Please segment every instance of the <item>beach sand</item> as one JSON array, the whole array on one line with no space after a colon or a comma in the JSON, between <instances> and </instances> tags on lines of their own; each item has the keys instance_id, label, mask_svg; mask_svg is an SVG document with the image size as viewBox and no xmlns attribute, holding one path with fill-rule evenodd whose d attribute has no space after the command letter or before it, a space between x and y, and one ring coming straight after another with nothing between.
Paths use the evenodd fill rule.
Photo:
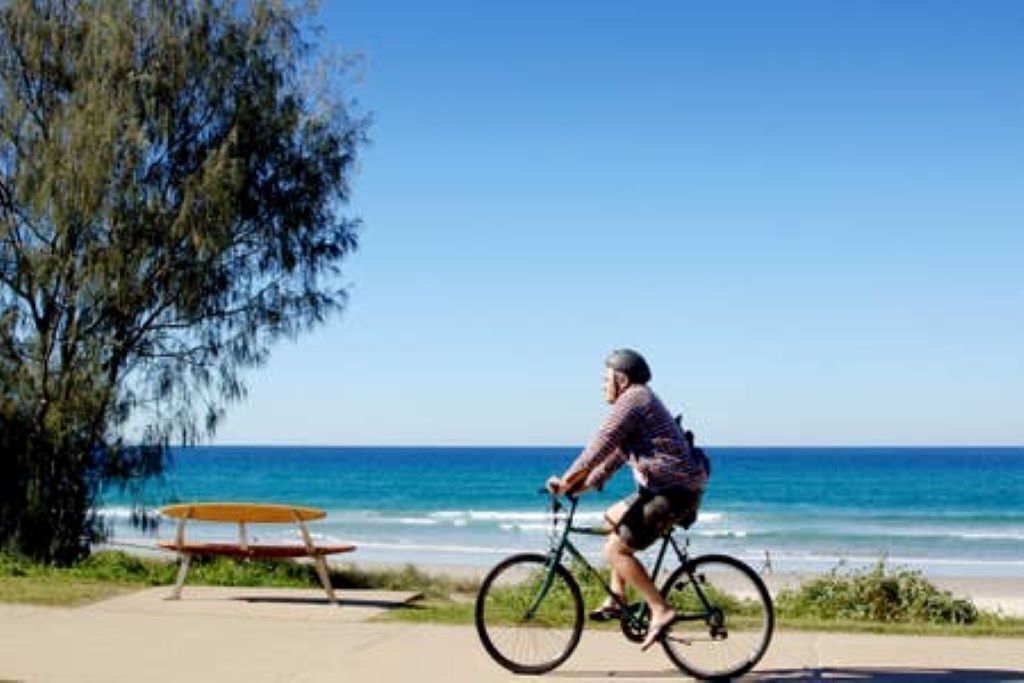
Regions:
<instances>
[{"instance_id":1,"label":"beach sand","mask_svg":"<svg viewBox=\"0 0 1024 683\"><path fill-rule=\"evenodd\" d=\"M1024 578L1005 578L993 577L989 578L971 577L950 578L946 577L936 577L931 579L936 586L950 592L959 597L969 597L979 609L1000 613L1006 616L1024 618Z\"/></svg>"},{"instance_id":2,"label":"beach sand","mask_svg":"<svg viewBox=\"0 0 1024 683\"><path fill-rule=\"evenodd\" d=\"M373 617L399 605L408 596L367 591L342 591L340 609L329 606L320 592L306 590L187 587L182 601L166 601L167 587L161 587L79 608L50 608L0 604L0 681L106 682L243 681L247 683L339 681L481 683L525 680L500 668L485 654L472 627L374 622ZM1024 680L1024 639L912 637L782 632L777 633L768 652L750 680L793 681L845 680L906 682ZM580 681L644 681L682 678L658 648L645 653L613 631L586 631L574 656L546 678Z\"/></svg>"}]
</instances>

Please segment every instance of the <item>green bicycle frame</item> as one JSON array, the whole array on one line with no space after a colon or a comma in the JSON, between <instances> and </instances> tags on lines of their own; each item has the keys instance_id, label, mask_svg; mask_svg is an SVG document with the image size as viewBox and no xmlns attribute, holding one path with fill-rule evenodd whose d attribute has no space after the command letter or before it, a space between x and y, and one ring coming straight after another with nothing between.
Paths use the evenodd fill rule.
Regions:
<instances>
[{"instance_id":1,"label":"green bicycle frame","mask_svg":"<svg viewBox=\"0 0 1024 683\"><path fill-rule=\"evenodd\" d=\"M607 594L615 600L624 613L628 612L629 607L624 598L614 593L609 585L572 542L569 537L572 534L603 536L609 533L610 529L603 527L588 527L572 526L578 503L578 496L568 496L569 508L561 534L553 539L547 558L545 578L526 614L526 618L532 618L549 591L554 579L555 567L561 563L566 554L573 558L585 568L589 574L595 578ZM664 537L650 576L657 577L664 561L669 547L673 549L681 564L685 564L688 556L686 548L681 549L672 534L668 533ZM564 507L557 497L552 496L552 514L556 514ZM695 589L706 609L712 609L710 604L695 581ZM643 618L647 609L645 602L638 614L631 614L631 618Z\"/></svg>"}]
</instances>

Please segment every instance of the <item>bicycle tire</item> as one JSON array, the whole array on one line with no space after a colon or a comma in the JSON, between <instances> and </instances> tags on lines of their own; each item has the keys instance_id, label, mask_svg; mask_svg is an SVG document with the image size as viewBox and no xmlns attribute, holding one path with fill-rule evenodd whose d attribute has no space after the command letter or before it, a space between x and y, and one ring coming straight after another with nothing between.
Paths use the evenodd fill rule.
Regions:
<instances>
[{"instance_id":1,"label":"bicycle tire","mask_svg":"<svg viewBox=\"0 0 1024 683\"><path fill-rule=\"evenodd\" d=\"M691 559L675 571L663 585L661 593L676 610L678 616L660 641L667 655L680 670L698 679L713 680L727 679L747 673L760 661L769 646L774 630L774 610L770 594L757 573L742 561L726 555L706 555Z\"/></svg>"},{"instance_id":2,"label":"bicycle tire","mask_svg":"<svg viewBox=\"0 0 1024 683\"><path fill-rule=\"evenodd\" d=\"M538 599L548 568L548 558L540 554L527 553L510 556L494 567L483 580L475 604L475 624L478 635L486 651L499 664L510 671L521 674L540 674L553 670L566 661L578 645L584 625L584 605L578 583L561 564L555 566L548 590ZM525 614L532 608L533 614Z\"/></svg>"}]
</instances>

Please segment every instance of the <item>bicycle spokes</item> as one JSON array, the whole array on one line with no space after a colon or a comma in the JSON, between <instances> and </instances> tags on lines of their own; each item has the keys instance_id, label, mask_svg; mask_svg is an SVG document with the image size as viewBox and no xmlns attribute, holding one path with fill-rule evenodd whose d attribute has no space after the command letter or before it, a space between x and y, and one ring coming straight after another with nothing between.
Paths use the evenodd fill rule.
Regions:
<instances>
[{"instance_id":1,"label":"bicycle spokes","mask_svg":"<svg viewBox=\"0 0 1024 683\"><path fill-rule=\"evenodd\" d=\"M750 568L737 560L724 556L706 556L692 560L675 572L662 591L679 616L669 629L662 644L667 654L680 668L698 677L717 678L734 676L749 670L763 655L773 630L774 620L770 598L762 582Z\"/></svg>"},{"instance_id":2,"label":"bicycle spokes","mask_svg":"<svg viewBox=\"0 0 1024 683\"><path fill-rule=\"evenodd\" d=\"M550 565L544 556L527 554L511 557L497 566L484 580L477 600L475 619L478 632L485 647L494 659L510 670L519 673L542 673L556 667L569 656L578 643L583 624L583 602L577 585L562 565Z\"/></svg>"}]
</instances>

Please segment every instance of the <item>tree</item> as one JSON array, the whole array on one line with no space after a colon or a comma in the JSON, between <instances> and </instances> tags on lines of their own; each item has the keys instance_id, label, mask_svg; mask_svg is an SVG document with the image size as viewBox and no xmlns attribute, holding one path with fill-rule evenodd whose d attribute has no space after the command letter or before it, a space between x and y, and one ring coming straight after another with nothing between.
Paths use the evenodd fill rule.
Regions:
<instances>
[{"instance_id":1,"label":"tree","mask_svg":"<svg viewBox=\"0 0 1024 683\"><path fill-rule=\"evenodd\" d=\"M246 4L205 0L11 0L0 7L0 547L65 564L82 556L100 531L92 511L104 486L161 473L171 439L192 442L213 432L226 407L244 394L243 371L263 363L275 341L309 329L343 306L346 293L339 279L341 260L356 247L358 222L342 215L358 150L365 142L368 119L354 116L331 83L316 85L318 59L300 11L282 2L255 0Z\"/></svg>"}]
</instances>

